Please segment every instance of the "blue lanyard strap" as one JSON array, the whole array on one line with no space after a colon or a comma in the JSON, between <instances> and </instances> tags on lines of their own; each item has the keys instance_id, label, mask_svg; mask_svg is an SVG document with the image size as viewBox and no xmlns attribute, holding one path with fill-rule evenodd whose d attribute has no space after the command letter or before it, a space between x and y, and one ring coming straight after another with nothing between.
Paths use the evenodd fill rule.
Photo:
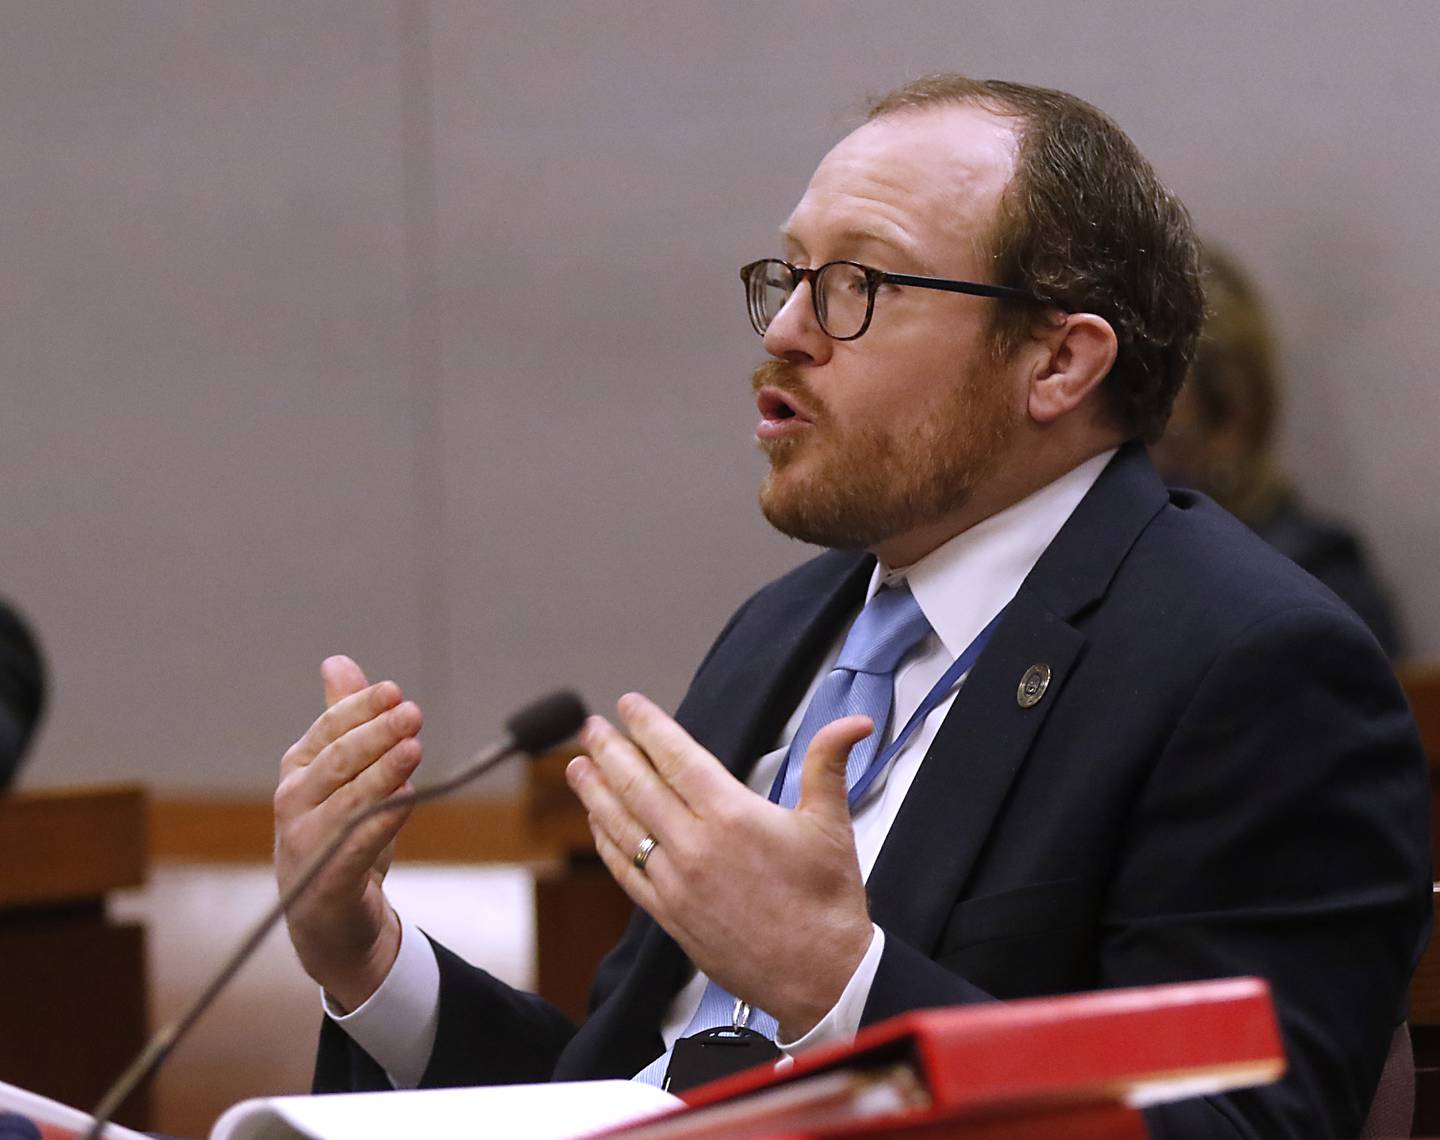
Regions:
<instances>
[{"instance_id":1,"label":"blue lanyard strap","mask_svg":"<svg viewBox=\"0 0 1440 1140\"><path fill-rule=\"evenodd\" d=\"M848 792L848 803L852 813L875 781L905 745L914 732L934 710L949 696L951 691L974 666L1004 614L1003 608L980 632L965 650L958 656L932 688L888 747L879 753ZM769 801L778 804L793 752L793 741L769 791ZM876 725L876 731L884 731L885 725Z\"/></svg>"}]
</instances>

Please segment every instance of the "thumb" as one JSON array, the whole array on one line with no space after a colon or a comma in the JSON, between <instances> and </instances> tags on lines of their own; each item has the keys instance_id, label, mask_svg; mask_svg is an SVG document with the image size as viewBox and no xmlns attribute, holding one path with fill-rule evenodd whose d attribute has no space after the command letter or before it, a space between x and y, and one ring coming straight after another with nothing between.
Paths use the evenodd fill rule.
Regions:
<instances>
[{"instance_id":1,"label":"thumb","mask_svg":"<svg viewBox=\"0 0 1440 1140\"><path fill-rule=\"evenodd\" d=\"M367 687L369 683L364 673L355 661L345 655L336 655L327 658L322 662L321 669L325 704L327 709L342 699Z\"/></svg>"},{"instance_id":2,"label":"thumb","mask_svg":"<svg viewBox=\"0 0 1440 1140\"><path fill-rule=\"evenodd\" d=\"M795 810L825 817L834 822L843 822L848 828L850 817L847 797L846 764L851 749L874 731L873 721L868 716L856 715L842 718L825 725L817 732L808 748L802 764L800 797Z\"/></svg>"}]
</instances>

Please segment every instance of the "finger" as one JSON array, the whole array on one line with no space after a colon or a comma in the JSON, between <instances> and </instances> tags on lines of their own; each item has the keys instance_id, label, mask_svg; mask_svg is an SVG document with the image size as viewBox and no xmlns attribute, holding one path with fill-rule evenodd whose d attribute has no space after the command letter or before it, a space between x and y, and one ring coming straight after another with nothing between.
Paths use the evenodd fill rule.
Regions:
<instances>
[{"instance_id":1,"label":"finger","mask_svg":"<svg viewBox=\"0 0 1440 1140\"><path fill-rule=\"evenodd\" d=\"M600 784L626 814L642 823L662 839L673 839L694 825L694 815L659 775L646 754L602 717L588 718L579 740L593 767L577 769L577 773L594 773L593 783ZM626 837L622 834L614 834L618 842Z\"/></svg>"},{"instance_id":2,"label":"finger","mask_svg":"<svg viewBox=\"0 0 1440 1140\"><path fill-rule=\"evenodd\" d=\"M360 886L368 872L380 864L413 810L413 804L380 812L357 828L337 854L329 877ZM402 781L387 798L392 798L406 789L406 782ZM342 826L352 813L343 813L333 826Z\"/></svg>"},{"instance_id":3,"label":"finger","mask_svg":"<svg viewBox=\"0 0 1440 1140\"><path fill-rule=\"evenodd\" d=\"M646 755L663 782L697 815L704 815L706 807L714 804L717 798L732 794L740 784L714 756L697 743L686 731L657 705L640 693L628 693L617 702L617 710L625 729Z\"/></svg>"},{"instance_id":4,"label":"finger","mask_svg":"<svg viewBox=\"0 0 1440 1140\"><path fill-rule=\"evenodd\" d=\"M592 757L582 755L573 759L566 768L566 777L585 809L593 833L602 833L620 850L636 851L646 834L654 834L648 824L637 818L615 794Z\"/></svg>"},{"instance_id":5,"label":"finger","mask_svg":"<svg viewBox=\"0 0 1440 1140\"><path fill-rule=\"evenodd\" d=\"M322 661L321 670L325 704L328 709L343 698L367 688L369 683L364 673L354 660L344 655L334 655Z\"/></svg>"},{"instance_id":6,"label":"finger","mask_svg":"<svg viewBox=\"0 0 1440 1140\"><path fill-rule=\"evenodd\" d=\"M321 750L313 762L298 769L294 775L292 793L294 804L303 810L321 803L376 764L401 741L413 737L420 731L423 721L419 708L412 702L406 701L353 728ZM418 741L416 751L406 756L418 764ZM348 797L340 802L350 802Z\"/></svg>"},{"instance_id":7,"label":"finger","mask_svg":"<svg viewBox=\"0 0 1440 1140\"><path fill-rule=\"evenodd\" d=\"M310 764L327 747L346 733L397 706L403 695L399 687L392 681L384 681L343 698L320 715L301 738L282 756L282 775L293 769Z\"/></svg>"},{"instance_id":8,"label":"finger","mask_svg":"<svg viewBox=\"0 0 1440 1140\"><path fill-rule=\"evenodd\" d=\"M801 774L801 788L796 810L849 826L850 820L846 774L846 765L851 749L874 731L873 721L868 716L856 715L830 722L817 731L804 756Z\"/></svg>"},{"instance_id":9,"label":"finger","mask_svg":"<svg viewBox=\"0 0 1440 1140\"><path fill-rule=\"evenodd\" d=\"M277 791L277 854L283 850L292 852L291 861L306 858L335 835L363 810L412 789L405 772L412 771L419 758L419 741L412 738L400 742L362 777L316 808L298 813L284 811L281 805L285 790ZM327 882L344 884L344 890L354 893L363 889L363 879L373 867L383 874L389 863L391 844L413 809L413 805L383 811L358 826L331 860L324 877ZM361 782L369 785L362 793Z\"/></svg>"},{"instance_id":10,"label":"finger","mask_svg":"<svg viewBox=\"0 0 1440 1140\"><path fill-rule=\"evenodd\" d=\"M662 852L657 848L652 854L643 871L635 867L633 861L634 849L627 852L618 847L603 831L594 830L594 834L597 852L615 881L637 905L663 926L668 919L661 894L650 877L650 870Z\"/></svg>"},{"instance_id":11,"label":"finger","mask_svg":"<svg viewBox=\"0 0 1440 1140\"><path fill-rule=\"evenodd\" d=\"M407 736L397 742L355 777L335 790L317 809L333 813L337 826L344 820L389 798L403 790L420 762L422 754L421 742L415 736Z\"/></svg>"},{"instance_id":12,"label":"finger","mask_svg":"<svg viewBox=\"0 0 1440 1140\"><path fill-rule=\"evenodd\" d=\"M655 839L656 843L643 871L662 895L668 889L679 889L680 885L672 856L677 852L675 847L667 847L660 835L628 814L608 790L592 759L582 755L572 760L567 768L567 777L587 808L587 817L593 835L602 836L620 853L628 852L631 863L646 837ZM652 861L662 847L666 847L667 859Z\"/></svg>"}]
</instances>

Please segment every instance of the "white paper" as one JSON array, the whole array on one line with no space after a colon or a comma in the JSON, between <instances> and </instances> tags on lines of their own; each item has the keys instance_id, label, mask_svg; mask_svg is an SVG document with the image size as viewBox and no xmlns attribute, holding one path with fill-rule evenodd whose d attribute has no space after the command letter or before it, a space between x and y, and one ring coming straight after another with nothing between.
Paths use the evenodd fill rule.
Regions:
<instances>
[{"instance_id":1,"label":"white paper","mask_svg":"<svg viewBox=\"0 0 1440 1140\"><path fill-rule=\"evenodd\" d=\"M92 1119L90 1114L12 1085L0 1081L0 1110L15 1112L28 1117L36 1123L50 1125L82 1133L90 1126ZM101 1134L107 1140L149 1140L141 1134L114 1124L108 1124Z\"/></svg>"},{"instance_id":2,"label":"white paper","mask_svg":"<svg viewBox=\"0 0 1440 1140\"><path fill-rule=\"evenodd\" d=\"M211 1140L394 1140L399 1136L426 1140L503 1138L517 1140L567 1140L653 1115L680 1104L679 1099L653 1086L633 1081L614 1080L448 1089L265 1098L243 1101L224 1112L211 1131Z\"/></svg>"}]
</instances>

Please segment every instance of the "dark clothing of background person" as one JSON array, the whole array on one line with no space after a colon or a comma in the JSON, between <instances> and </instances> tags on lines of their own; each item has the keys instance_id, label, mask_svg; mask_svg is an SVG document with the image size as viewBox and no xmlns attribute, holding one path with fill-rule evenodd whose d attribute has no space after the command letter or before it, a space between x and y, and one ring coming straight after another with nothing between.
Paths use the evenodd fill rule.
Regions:
<instances>
[{"instance_id":1,"label":"dark clothing of background person","mask_svg":"<svg viewBox=\"0 0 1440 1140\"><path fill-rule=\"evenodd\" d=\"M16 612L0 601L0 793L9 787L42 715L45 703L45 670L36 641L26 625Z\"/></svg>"},{"instance_id":2,"label":"dark clothing of background person","mask_svg":"<svg viewBox=\"0 0 1440 1140\"><path fill-rule=\"evenodd\" d=\"M1341 524L1310 513L1292 492L1278 498L1267 512L1249 523L1255 532L1329 588L1363 620L1391 659L1401 658L1405 649L1400 627L1386 592L1372 571L1359 536Z\"/></svg>"},{"instance_id":3,"label":"dark clothing of background person","mask_svg":"<svg viewBox=\"0 0 1440 1140\"><path fill-rule=\"evenodd\" d=\"M1404 647L1400 623L1385 591L1368 562L1356 529L1312 514L1302 502L1275 449L1284 396L1276 343L1268 308L1258 288L1241 264L1213 243L1205 243L1203 258L1208 314L1186 382L1177 394L1164 436L1153 444L1152 457L1166 482L1207 494L1334 592L1363 619L1392 660L1402 655Z\"/></svg>"},{"instance_id":4,"label":"dark clothing of background person","mask_svg":"<svg viewBox=\"0 0 1440 1140\"><path fill-rule=\"evenodd\" d=\"M1281 1083L1150 1109L1146 1119L1156 1137L1355 1135L1362 1126L1428 925L1431 907L1427 773L1404 698L1372 636L1332 595L1202 495L1165 489L1138 443L1118 453L1022 584L940 728L867 882L872 918L887 935L862 1025L917 1008L1250 974L1272 984L1290 1066ZM679 946L642 911L596 975L590 1017L578 1029L553 1007L440 950L440 1022L423 1087L631 1076L661 1051L660 1023L689 970ZM737 611L698 670L676 719L741 779L776 739L837 630L863 601L874 557L830 551L765 587ZM335 1023L326 1020L316 1074L316 1091L389 1087L383 1072ZM1029 709L1016 703L1016 682L1037 662L1053 670L1045 698Z\"/></svg>"}]
</instances>

